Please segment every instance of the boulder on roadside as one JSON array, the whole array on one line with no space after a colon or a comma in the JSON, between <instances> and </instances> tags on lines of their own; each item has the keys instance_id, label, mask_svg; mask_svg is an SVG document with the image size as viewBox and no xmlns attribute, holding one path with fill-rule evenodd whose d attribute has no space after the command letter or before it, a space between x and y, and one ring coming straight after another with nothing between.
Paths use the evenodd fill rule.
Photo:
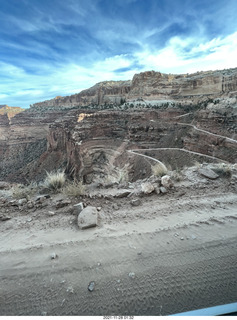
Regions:
<instances>
[{"instance_id":1,"label":"boulder on roadside","mask_svg":"<svg viewBox=\"0 0 237 320\"><path fill-rule=\"evenodd\" d=\"M76 214L80 214L81 212L84 208L84 206L82 202L75 204L73 207Z\"/></svg>"},{"instance_id":2,"label":"boulder on roadside","mask_svg":"<svg viewBox=\"0 0 237 320\"><path fill-rule=\"evenodd\" d=\"M124 198L128 196L131 192L131 190L123 189L121 190L120 190L117 192L116 193L114 197L117 198Z\"/></svg>"},{"instance_id":3,"label":"boulder on roadside","mask_svg":"<svg viewBox=\"0 0 237 320\"><path fill-rule=\"evenodd\" d=\"M78 227L81 229L85 229L93 227L96 227L98 223L98 215L97 208L92 206L88 206L82 210L78 216Z\"/></svg>"},{"instance_id":4,"label":"boulder on roadside","mask_svg":"<svg viewBox=\"0 0 237 320\"><path fill-rule=\"evenodd\" d=\"M142 191L144 194L148 194L152 193L155 189L154 185L153 184L149 182L144 182L146 183L142 183L141 186Z\"/></svg>"},{"instance_id":5,"label":"boulder on roadside","mask_svg":"<svg viewBox=\"0 0 237 320\"><path fill-rule=\"evenodd\" d=\"M130 204L133 206L139 206L141 204L141 200L139 199L134 199L130 201Z\"/></svg>"},{"instance_id":6,"label":"boulder on roadside","mask_svg":"<svg viewBox=\"0 0 237 320\"><path fill-rule=\"evenodd\" d=\"M201 168L198 170L199 174L200 174L205 177L209 179L215 180L216 179L220 176L212 170L208 168Z\"/></svg>"},{"instance_id":7,"label":"boulder on roadside","mask_svg":"<svg viewBox=\"0 0 237 320\"><path fill-rule=\"evenodd\" d=\"M169 175L165 175L161 177L161 185L166 188L171 188L173 185L173 181L172 181L170 176Z\"/></svg>"},{"instance_id":8,"label":"boulder on roadside","mask_svg":"<svg viewBox=\"0 0 237 320\"><path fill-rule=\"evenodd\" d=\"M166 194L168 192L166 188L162 186L160 187L160 191L162 194Z\"/></svg>"}]
</instances>

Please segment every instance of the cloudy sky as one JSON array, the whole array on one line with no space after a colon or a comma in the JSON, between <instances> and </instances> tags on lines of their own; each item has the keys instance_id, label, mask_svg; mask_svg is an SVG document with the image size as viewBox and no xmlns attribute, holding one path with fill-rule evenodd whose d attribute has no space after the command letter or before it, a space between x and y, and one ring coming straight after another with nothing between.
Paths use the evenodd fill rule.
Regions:
<instances>
[{"instance_id":1,"label":"cloudy sky","mask_svg":"<svg viewBox=\"0 0 237 320\"><path fill-rule=\"evenodd\" d=\"M0 104L7 104L13 106L29 107L30 104L52 98L58 95L64 96L76 93L95 84L100 81L109 80L127 80L132 78L134 74L148 70L160 71L166 73L191 73L196 71L221 69L237 67L237 0L0 0Z\"/></svg>"}]
</instances>

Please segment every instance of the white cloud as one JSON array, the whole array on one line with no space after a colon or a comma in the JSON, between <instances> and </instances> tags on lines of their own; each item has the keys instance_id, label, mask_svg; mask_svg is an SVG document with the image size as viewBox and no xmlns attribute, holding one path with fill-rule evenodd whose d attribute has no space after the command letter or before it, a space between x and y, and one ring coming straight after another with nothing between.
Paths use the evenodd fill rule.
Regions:
<instances>
[{"instance_id":1,"label":"white cloud","mask_svg":"<svg viewBox=\"0 0 237 320\"><path fill-rule=\"evenodd\" d=\"M1 73L7 78L0 83L0 104L5 104L26 107L33 103L53 98L58 95L70 95L92 86L98 82L108 80L127 80L131 79L135 73L148 70L154 70L169 73L190 73L198 71L202 71L237 67L236 61L237 53L237 32L222 38L216 38L208 41L192 38L188 38L172 37L164 48L155 52L151 51L148 45L144 44L144 50L133 54L124 54L112 56L104 59L96 60L89 67L80 65L74 62L56 62L53 64L43 63L36 67L42 72L37 72L33 74L28 73L23 67L18 67L13 64L0 62ZM26 67L35 68L34 61L25 61ZM120 68L128 68L128 71L121 73L116 73L115 70ZM130 69L130 66L139 64L144 66Z\"/></svg>"},{"instance_id":2,"label":"white cloud","mask_svg":"<svg viewBox=\"0 0 237 320\"><path fill-rule=\"evenodd\" d=\"M190 39L192 38L183 39L176 37L171 39L166 47L156 53L155 54L147 49L146 50L135 54L135 56L139 61L145 65L144 69L149 70L153 69L158 71L174 73L187 73L204 70L203 71L214 69L221 69L237 67L236 56L237 58L237 32L236 32L226 37L214 39L208 42L200 43L200 39ZM187 53L184 48L190 47L192 43L193 48ZM195 46L195 42L198 44Z\"/></svg>"}]
</instances>

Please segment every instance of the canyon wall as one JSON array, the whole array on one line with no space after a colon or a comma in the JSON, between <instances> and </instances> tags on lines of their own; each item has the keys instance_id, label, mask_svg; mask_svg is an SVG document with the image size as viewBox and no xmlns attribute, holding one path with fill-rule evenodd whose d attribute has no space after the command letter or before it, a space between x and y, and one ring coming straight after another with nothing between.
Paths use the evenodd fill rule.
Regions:
<instances>
[{"instance_id":1,"label":"canyon wall","mask_svg":"<svg viewBox=\"0 0 237 320\"><path fill-rule=\"evenodd\" d=\"M144 72L134 76L132 81L106 82L100 83L91 88L73 96L54 99L33 105L30 109L20 113L10 118L6 114L0 115L0 179L15 182L21 182L28 183L33 180L39 181L44 179L47 171L61 169L65 170L70 177L83 180L87 183L100 180L104 181L106 177L127 165L132 179L137 179L148 173L152 162L144 156L152 156L162 161L172 169L193 164L196 158L195 153L200 154L202 161L225 161L233 163L237 161L237 69L220 71L210 72L202 72L190 75L169 75L152 71ZM120 105L129 100L143 101L176 101L174 106L167 105L153 109L149 105L131 108L99 110L95 107L88 109L88 104L99 105L106 103L111 103Z\"/></svg>"},{"instance_id":2,"label":"canyon wall","mask_svg":"<svg viewBox=\"0 0 237 320\"><path fill-rule=\"evenodd\" d=\"M47 150L47 138L49 131L49 125L63 114L59 112L49 112L41 113L25 111L17 114L9 119L8 114L0 115L0 160L1 164L0 171L0 179L4 180L21 182L25 182L37 175L38 160L43 153Z\"/></svg>"},{"instance_id":3,"label":"canyon wall","mask_svg":"<svg viewBox=\"0 0 237 320\"><path fill-rule=\"evenodd\" d=\"M107 104L120 104L125 101L130 102L137 99L142 99L146 101L170 101L186 103L192 102L196 103L206 97L216 98L226 96L237 95L237 68L225 70L203 72L199 72L192 74L168 74L152 71L143 72L135 75L131 81L109 81L101 82L90 88L74 95L63 97L57 97L53 99L33 104L31 107L34 109L53 107L70 107Z\"/></svg>"},{"instance_id":4,"label":"canyon wall","mask_svg":"<svg viewBox=\"0 0 237 320\"><path fill-rule=\"evenodd\" d=\"M51 125L49 130L48 143L48 148L44 155L48 163L50 159L61 158L60 164L72 178L81 179L88 184L94 181L105 181L106 177L117 170L122 169L125 165L130 165L129 170L131 180L140 178L150 170L149 164L155 163L139 155L130 152L134 150L137 154L151 155L150 150L159 149L155 153L155 158L162 161L173 170L177 168L193 164L197 161L212 162L219 161L235 163L237 159L237 142L231 138L227 138L195 129L208 119L209 129L219 132L220 120L227 122L221 133L237 138L237 127L234 134L230 134L228 129L233 126L232 120L237 121L237 114L233 114L227 118L218 114L218 118L213 111L198 111L193 115L185 115L183 111L176 108L171 108L164 110L127 111L123 112L117 111L70 111L65 120ZM186 124L179 121L184 115ZM42 168L46 165L46 160L41 163ZM174 148L180 152L174 153Z\"/></svg>"}]
</instances>

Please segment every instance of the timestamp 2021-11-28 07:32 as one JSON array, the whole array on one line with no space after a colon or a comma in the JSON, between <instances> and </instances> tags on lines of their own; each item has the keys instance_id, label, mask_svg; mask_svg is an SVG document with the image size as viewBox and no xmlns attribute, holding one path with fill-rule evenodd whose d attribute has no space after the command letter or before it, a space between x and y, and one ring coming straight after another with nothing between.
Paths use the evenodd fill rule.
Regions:
<instances>
[{"instance_id":1,"label":"timestamp 2021-11-28 07:32","mask_svg":"<svg viewBox=\"0 0 237 320\"><path fill-rule=\"evenodd\" d=\"M134 320L134 316L103 316L103 319L106 320Z\"/></svg>"}]
</instances>

